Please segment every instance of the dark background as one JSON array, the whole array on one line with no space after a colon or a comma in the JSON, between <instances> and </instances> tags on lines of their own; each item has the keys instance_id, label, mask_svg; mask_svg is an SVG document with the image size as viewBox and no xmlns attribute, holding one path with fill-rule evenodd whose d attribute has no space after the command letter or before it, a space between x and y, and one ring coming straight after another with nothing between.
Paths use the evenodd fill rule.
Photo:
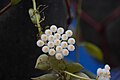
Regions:
<instances>
[{"instance_id":1,"label":"dark background","mask_svg":"<svg viewBox=\"0 0 120 80\"><path fill-rule=\"evenodd\" d=\"M33 76L37 76L42 74L45 72L34 69L34 67L37 57L41 54L41 50L35 44L37 39L36 38L37 30L31 22L28 13L28 9L32 7L32 3L31 0L23 0L20 4L12 7L7 10L4 14L0 15L0 80L29 80ZM119 65L120 65L119 61L120 59L120 51L119 47L120 43L120 16L118 16L114 21L106 25L104 22L103 26L103 30L99 33L93 28L84 20L81 17L81 26L82 36L84 40L91 42L95 44L101 48L102 50L104 49L101 45L101 39L106 39L107 47L109 51L110 52L106 54L110 56L111 62L118 66ZM83 0L82 3L82 10L83 10L91 17L95 20L101 23L102 21L118 7L120 7L120 0ZM67 16L66 7L64 1L65 0L37 0L37 4L43 4L48 5L48 8L43 12L45 12L46 20L41 24L44 28L46 25L57 24L55 25L66 27L66 20ZM0 9L2 9L9 1L7 0L0 0ZM110 60L105 59L108 63L109 61ZM107 56L105 55L105 57L109 57Z\"/></svg>"},{"instance_id":2,"label":"dark background","mask_svg":"<svg viewBox=\"0 0 120 80\"><path fill-rule=\"evenodd\" d=\"M41 53L41 49L36 46L37 37L36 39L37 30L31 22L31 21L28 14L28 9L32 7L32 0L23 0L21 3L8 9L4 14L0 15L0 80L30 80L30 79L33 75L34 77L39 75L44 73L42 72L44 71L35 70L34 68L36 61L36 60ZM45 10L44 10L46 18L45 22L42 23L43 28L44 26L54 24L65 27L66 25L66 14L64 2L63 0L37 0L37 4L43 4L50 6ZM8 0L0 0L0 7L2 7L7 4L4 2Z\"/></svg>"}]
</instances>

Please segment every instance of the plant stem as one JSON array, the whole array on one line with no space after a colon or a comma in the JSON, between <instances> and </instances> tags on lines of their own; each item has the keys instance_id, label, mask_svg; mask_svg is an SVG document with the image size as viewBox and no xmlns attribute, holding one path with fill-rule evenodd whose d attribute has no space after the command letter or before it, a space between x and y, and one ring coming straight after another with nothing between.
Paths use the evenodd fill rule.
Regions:
<instances>
[{"instance_id":1,"label":"plant stem","mask_svg":"<svg viewBox=\"0 0 120 80\"><path fill-rule=\"evenodd\" d=\"M76 78L81 79L87 80L91 80L92 79L81 77L79 76L66 71L64 71L65 73Z\"/></svg>"},{"instance_id":2,"label":"plant stem","mask_svg":"<svg viewBox=\"0 0 120 80\"><path fill-rule=\"evenodd\" d=\"M33 1L33 8L35 12L35 15L37 23L38 31L40 35L41 30L41 26L39 22L39 19L36 12L37 12L36 4L35 0L31 0Z\"/></svg>"}]
</instances>

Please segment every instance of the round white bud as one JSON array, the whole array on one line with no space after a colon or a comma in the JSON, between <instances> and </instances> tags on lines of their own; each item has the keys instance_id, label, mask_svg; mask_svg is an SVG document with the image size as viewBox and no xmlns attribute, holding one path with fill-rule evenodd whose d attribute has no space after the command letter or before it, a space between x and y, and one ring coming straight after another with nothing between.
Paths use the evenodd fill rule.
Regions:
<instances>
[{"instance_id":1,"label":"round white bud","mask_svg":"<svg viewBox=\"0 0 120 80\"><path fill-rule=\"evenodd\" d=\"M49 51L49 55L54 56L55 54L55 50L54 49L50 49Z\"/></svg>"},{"instance_id":2,"label":"round white bud","mask_svg":"<svg viewBox=\"0 0 120 80\"><path fill-rule=\"evenodd\" d=\"M44 46L43 48L42 46L42 50L45 54L46 53L49 51L49 47L48 46Z\"/></svg>"},{"instance_id":3,"label":"round white bud","mask_svg":"<svg viewBox=\"0 0 120 80\"><path fill-rule=\"evenodd\" d=\"M74 51L75 49L74 45L68 45L68 50L70 51Z\"/></svg>"},{"instance_id":4,"label":"round white bud","mask_svg":"<svg viewBox=\"0 0 120 80\"><path fill-rule=\"evenodd\" d=\"M69 37L65 34L62 35L62 40L67 40L68 38Z\"/></svg>"},{"instance_id":5,"label":"round white bud","mask_svg":"<svg viewBox=\"0 0 120 80\"><path fill-rule=\"evenodd\" d=\"M51 34L48 38L49 41L54 41L54 36L52 35Z\"/></svg>"},{"instance_id":6,"label":"round white bud","mask_svg":"<svg viewBox=\"0 0 120 80\"><path fill-rule=\"evenodd\" d=\"M98 76L102 74L103 72L104 71L100 68L97 69L97 74Z\"/></svg>"},{"instance_id":7,"label":"round white bud","mask_svg":"<svg viewBox=\"0 0 120 80\"><path fill-rule=\"evenodd\" d=\"M71 37L73 34L74 33L70 30L68 30L64 33L69 37Z\"/></svg>"},{"instance_id":8,"label":"round white bud","mask_svg":"<svg viewBox=\"0 0 120 80\"><path fill-rule=\"evenodd\" d=\"M48 38L47 35L43 34L41 36L41 40L46 41L47 41Z\"/></svg>"},{"instance_id":9,"label":"round white bud","mask_svg":"<svg viewBox=\"0 0 120 80\"><path fill-rule=\"evenodd\" d=\"M55 39L60 39L61 37L62 36L58 33L57 32L54 36Z\"/></svg>"},{"instance_id":10,"label":"round white bud","mask_svg":"<svg viewBox=\"0 0 120 80\"><path fill-rule=\"evenodd\" d=\"M59 60L63 59L63 55L60 53L56 53L55 57L56 57L57 60Z\"/></svg>"},{"instance_id":11,"label":"round white bud","mask_svg":"<svg viewBox=\"0 0 120 80\"><path fill-rule=\"evenodd\" d=\"M37 46L40 47L41 47L45 44L44 43L42 40L38 40L37 42Z\"/></svg>"},{"instance_id":12,"label":"round white bud","mask_svg":"<svg viewBox=\"0 0 120 80\"><path fill-rule=\"evenodd\" d=\"M54 47L54 42L50 41L48 43L48 47L51 47L49 48Z\"/></svg>"},{"instance_id":13,"label":"round white bud","mask_svg":"<svg viewBox=\"0 0 120 80\"><path fill-rule=\"evenodd\" d=\"M110 70L110 66L106 64L105 67L105 69Z\"/></svg>"},{"instance_id":14,"label":"round white bud","mask_svg":"<svg viewBox=\"0 0 120 80\"><path fill-rule=\"evenodd\" d=\"M63 48L67 48L68 46L67 42L63 41L62 43L61 41L61 45Z\"/></svg>"},{"instance_id":15,"label":"round white bud","mask_svg":"<svg viewBox=\"0 0 120 80\"><path fill-rule=\"evenodd\" d=\"M52 25L50 28L50 29L52 32L56 32L57 30L57 29L56 25Z\"/></svg>"},{"instance_id":16,"label":"round white bud","mask_svg":"<svg viewBox=\"0 0 120 80\"><path fill-rule=\"evenodd\" d=\"M56 49L57 52L62 52L62 48L63 49L61 46L57 46Z\"/></svg>"},{"instance_id":17,"label":"round white bud","mask_svg":"<svg viewBox=\"0 0 120 80\"><path fill-rule=\"evenodd\" d=\"M48 35L52 35L52 33L50 29L46 29L48 30L45 30L45 34Z\"/></svg>"},{"instance_id":18,"label":"round white bud","mask_svg":"<svg viewBox=\"0 0 120 80\"><path fill-rule=\"evenodd\" d=\"M54 44L56 45L60 45L60 41L61 42L59 39L55 39L57 40L54 40Z\"/></svg>"},{"instance_id":19,"label":"round white bud","mask_svg":"<svg viewBox=\"0 0 120 80\"><path fill-rule=\"evenodd\" d=\"M64 30L61 26L59 29L58 27L57 33L62 34L64 33Z\"/></svg>"},{"instance_id":20,"label":"round white bud","mask_svg":"<svg viewBox=\"0 0 120 80\"><path fill-rule=\"evenodd\" d=\"M75 39L73 38L69 38L68 41L69 44L75 44Z\"/></svg>"},{"instance_id":21,"label":"round white bud","mask_svg":"<svg viewBox=\"0 0 120 80\"><path fill-rule=\"evenodd\" d=\"M64 56L68 56L69 55L69 51L67 49L63 49L62 53Z\"/></svg>"}]
</instances>

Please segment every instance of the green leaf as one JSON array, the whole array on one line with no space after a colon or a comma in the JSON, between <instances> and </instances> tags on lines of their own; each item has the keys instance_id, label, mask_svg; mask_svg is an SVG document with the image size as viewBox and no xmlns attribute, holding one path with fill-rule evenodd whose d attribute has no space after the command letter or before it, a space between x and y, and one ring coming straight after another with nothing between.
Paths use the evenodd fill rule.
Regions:
<instances>
[{"instance_id":1,"label":"green leaf","mask_svg":"<svg viewBox=\"0 0 120 80\"><path fill-rule=\"evenodd\" d=\"M47 70L51 68L50 67L48 60L48 56L45 54L43 54L39 56L36 63L35 68L43 70Z\"/></svg>"},{"instance_id":2,"label":"green leaf","mask_svg":"<svg viewBox=\"0 0 120 80\"><path fill-rule=\"evenodd\" d=\"M57 70L64 70L65 68L65 62L62 60L58 60L54 57L51 57L50 55L49 59L50 67L51 65L52 69Z\"/></svg>"},{"instance_id":3,"label":"green leaf","mask_svg":"<svg viewBox=\"0 0 120 80\"><path fill-rule=\"evenodd\" d=\"M34 9L31 8L30 10L29 8L29 12L30 18L33 24L37 24L37 20L35 14ZM40 14L36 13L38 18L39 21L40 19Z\"/></svg>"},{"instance_id":4,"label":"green leaf","mask_svg":"<svg viewBox=\"0 0 120 80\"><path fill-rule=\"evenodd\" d=\"M14 5L18 4L21 0L11 0L11 4Z\"/></svg>"},{"instance_id":5,"label":"green leaf","mask_svg":"<svg viewBox=\"0 0 120 80\"><path fill-rule=\"evenodd\" d=\"M79 75L78 76L90 79L87 75L81 72L77 73L75 73L75 75ZM85 79L78 79L74 77L71 77L71 80L87 80Z\"/></svg>"},{"instance_id":6,"label":"green leaf","mask_svg":"<svg viewBox=\"0 0 120 80\"><path fill-rule=\"evenodd\" d=\"M66 64L66 69L65 70L72 73L78 72L83 69L83 66L81 64L77 63L68 63L70 64Z\"/></svg>"},{"instance_id":7,"label":"green leaf","mask_svg":"<svg viewBox=\"0 0 120 80\"><path fill-rule=\"evenodd\" d=\"M96 75L92 73L87 70L83 69L81 72L85 74L91 78L93 79L96 78Z\"/></svg>"},{"instance_id":8,"label":"green leaf","mask_svg":"<svg viewBox=\"0 0 120 80\"><path fill-rule=\"evenodd\" d=\"M82 42L81 45L83 45L92 56L97 59L101 61L103 60L103 55L101 49L95 45L91 43L87 42Z\"/></svg>"},{"instance_id":9,"label":"green leaf","mask_svg":"<svg viewBox=\"0 0 120 80\"><path fill-rule=\"evenodd\" d=\"M56 74L46 74L39 77L33 78L30 79L35 80L57 80L58 78Z\"/></svg>"}]
</instances>

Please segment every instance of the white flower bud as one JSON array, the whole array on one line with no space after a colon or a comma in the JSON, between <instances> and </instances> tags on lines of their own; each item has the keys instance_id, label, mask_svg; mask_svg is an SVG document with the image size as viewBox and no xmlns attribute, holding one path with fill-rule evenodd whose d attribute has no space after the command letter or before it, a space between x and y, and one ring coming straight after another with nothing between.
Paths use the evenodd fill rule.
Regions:
<instances>
[{"instance_id":1,"label":"white flower bud","mask_svg":"<svg viewBox=\"0 0 120 80\"><path fill-rule=\"evenodd\" d=\"M43 34L42 33L41 38L43 41L47 41L47 37L48 39L47 35Z\"/></svg>"},{"instance_id":2,"label":"white flower bud","mask_svg":"<svg viewBox=\"0 0 120 80\"><path fill-rule=\"evenodd\" d=\"M49 55L54 56L55 54L55 50L54 49L50 49L49 51Z\"/></svg>"},{"instance_id":3,"label":"white flower bud","mask_svg":"<svg viewBox=\"0 0 120 80\"><path fill-rule=\"evenodd\" d=\"M51 47L49 48L54 47L54 42L50 41L48 43L48 47Z\"/></svg>"},{"instance_id":4,"label":"white flower bud","mask_svg":"<svg viewBox=\"0 0 120 80\"><path fill-rule=\"evenodd\" d=\"M62 34L64 33L64 30L61 26L59 29L58 27L57 33Z\"/></svg>"},{"instance_id":5,"label":"white flower bud","mask_svg":"<svg viewBox=\"0 0 120 80\"><path fill-rule=\"evenodd\" d=\"M68 45L67 42L63 41L61 44L61 45L63 48L67 48Z\"/></svg>"},{"instance_id":6,"label":"white flower bud","mask_svg":"<svg viewBox=\"0 0 120 80\"><path fill-rule=\"evenodd\" d=\"M109 65L105 65L105 69L110 70L110 66Z\"/></svg>"},{"instance_id":7,"label":"white flower bud","mask_svg":"<svg viewBox=\"0 0 120 80\"><path fill-rule=\"evenodd\" d=\"M69 37L65 34L62 35L62 40L67 40L68 38Z\"/></svg>"},{"instance_id":8,"label":"white flower bud","mask_svg":"<svg viewBox=\"0 0 120 80\"><path fill-rule=\"evenodd\" d=\"M50 29L52 32L56 32L57 30L57 29L56 25L52 25L50 28Z\"/></svg>"},{"instance_id":9,"label":"white flower bud","mask_svg":"<svg viewBox=\"0 0 120 80\"><path fill-rule=\"evenodd\" d=\"M57 40L54 40L54 44L56 45L60 45L61 41L59 39L55 39Z\"/></svg>"},{"instance_id":10,"label":"white flower bud","mask_svg":"<svg viewBox=\"0 0 120 80\"><path fill-rule=\"evenodd\" d=\"M62 36L58 33L57 32L54 36L55 39L60 39L61 37Z\"/></svg>"},{"instance_id":11,"label":"white flower bud","mask_svg":"<svg viewBox=\"0 0 120 80\"><path fill-rule=\"evenodd\" d=\"M98 76L103 73L103 70L100 68L97 69L97 74Z\"/></svg>"},{"instance_id":12,"label":"white flower bud","mask_svg":"<svg viewBox=\"0 0 120 80\"><path fill-rule=\"evenodd\" d=\"M68 50L70 51L74 51L75 49L74 45L68 45Z\"/></svg>"},{"instance_id":13,"label":"white flower bud","mask_svg":"<svg viewBox=\"0 0 120 80\"><path fill-rule=\"evenodd\" d=\"M49 51L49 47L48 46L44 46L42 49L43 52L46 53Z\"/></svg>"},{"instance_id":14,"label":"white flower bud","mask_svg":"<svg viewBox=\"0 0 120 80\"><path fill-rule=\"evenodd\" d=\"M63 55L60 53L56 53L55 57L56 57L57 60L59 60L63 59Z\"/></svg>"},{"instance_id":15,"label":"white flower bud","mask_svg":"<svg viewBox=\"0 0 120 80\"><path fill-rule=\"evenodd\" d=\"M75 44L75 39L73 38L69 38L68 43L71 44Z\"/></svg>"},{"instance_id":16,"label":"white flower bud","mask_svg":"<svg viewBox=\"0 0 120 80\"><path fill-rule=\"evenodd\" d=\"M37 46L40 47L41 47L45 44L44 43L42 40L38 40L37 42Z\"/></svg>"},{"instance_id":17,"label":"white flower bud","mask_svg":"<svg viewBox=\"0 0 120 80\"><path fill-rule=\"evenodd\" d=\"M48 38L49 41L54 41L54 36L52 35L51 34Z\"/></svg>"},{"instance_id":18,"label":"white flower bud","mask_svg":"<svg viewBox=\"0 0 120 80\"><path fill-rule=\"evenodd\" d=\"M61 46L57 46L56 49L57 52L62 52L62 48L63 49Z\"/></svg>"},{"instance_id":19,"label":"white flower bud","mask_svg":"<svg viewBox=\"0 0 120 80\"><path fill-rule=\"evenodd\" d=\"M69 37L71 37L73 34L74 33L70 30L68 30L64 33Z\"/></svg>"},{"instance_id":20,"label":"white flower bud","mask_svg":"<svg viewBox=\"0 0 120 80\"><path fill-rule=\"evenodd\" d=\"M48 35L52 35L52 34L51 30L47 29L46 31L45 29L45 34Z\"/></svg>"},{"instance_id":21,"label":"white flower bud","mask_svg":"<svg viewBox=\"0 0 120 80\"><path fill-rule=\"evenodd\" d=\"M68 56L69 55L69 51L67 49L63 49L62 53L64 56Z\"/></svg>"}]
</instances>

